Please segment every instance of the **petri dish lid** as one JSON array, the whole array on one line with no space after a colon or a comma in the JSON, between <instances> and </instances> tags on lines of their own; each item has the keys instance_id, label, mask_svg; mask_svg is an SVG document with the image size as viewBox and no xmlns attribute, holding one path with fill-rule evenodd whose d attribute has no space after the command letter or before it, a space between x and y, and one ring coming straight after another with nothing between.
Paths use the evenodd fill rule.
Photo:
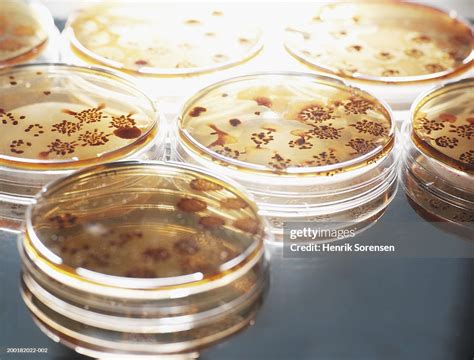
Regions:
<instances>
[{"instance_id":1,"label":"petri dish lid","mask_svg":"<svg viewBox=\"0 0 474 360\"><path fill-rule=\"evenodd\" d=\"M366 166L387 154L394 146L394 127L389 110L379 101L367 93L348 86L336 79L297 73L264 73L235 78L218 83L201 91L184 106L179 122L180 140L185 147L199 156L208 158L224 166L230 166L239 170L265 174L290 175L300 174L319 175L329 175Z\"/></svg>"},{"instance_id":2,"label":"petri dish lid","mask_svg":"<svg viewBox=\"0 0 474 360\"><path fill-rule=\"evenodd\" d=\"M207 6L187 4L177 7L172 4L142 4L138 6L132 3L112 4L105 3L86 8L68 21L68 34L73 48L79 56L85 56L86 60L96 62L119 69L136 73L158 75L180 75L206 72L231 66L248 59L257 53L262 47L260 28L249 25L249 21L243 22L237 18L239 7L229 8L225 10L215 9Z\"/></svg>"},{"instance_id":3,"label":"petri dish lid","mask_svg":"<svg viewBox=\"0 0 474 360\"><path fill-rule=\"evenodd\" d=\"M2 101L0 111L0 128L3 134L0 146L0 165L29 170L54 170L73 169L100 162L123 158L146 148L154 138L158 130L157 116L153 103L130 82L112 73L98 69L84 68L61 64L40 64L36 65L21 65L0 70L0 87L2 94Z\"/></svg>"},{"instance_id":4,"label":"petri dish lid","mask_svg":"<svg viewBox=\"0 0 474 360\"><path fill-rule=\"evenodd\" d=\"M44 28L34 11L33 7L19 0L3 0L0 4L0 68L5 66L23 62L37 56L47 42L48 38L47 32Z\"/></svg>"},{"instance_id":5,"label":"petri dish lid","mask_svg":"<svg viewBox=\"0 0 474 360\"><path fill-rule=\"evenodd\" d=\"M393 84L444 78L469 69L472 65L474 38L470 26L458 18L452 12L448 13L428 6L406 2L388 1L374 2L340 2L319 7L312 11L310 16L305 15L307 20L287 27L285 45L290 54L306 64L327 72L353 80L376 81Z\"/></svg>"},{"instance_id":6,"label":"petri dish lid","mask_svg":"<svg viewBox=\"0 0 474 360\"><path fill-rule=\"evenodd\" d=\"M424 155L453 169L459 170L469 175L474 175L474 77L447 84L430 91L421 97L415 104L412 111L412 139L415 145Z\"/></svg>"},{"instance_id":7,"label":"petri dish lid","mask_svg":"<svg viewBox=\"0 0 474 360\"><path fill-rule=\"evenodd\" d=\"M59 281L72 286L82 283L126 289L155 289L189 285L200 285L225 276L242 267L253 258L260 259L265 234L264 225L253 202L235 186L209 174L204 170L183 164L154 162L125 161L91 167L75 173L51 184L38 194L36 204L31 207L27 215L27 226L23 244L26 252L41 270Z\"/></svg>"}]
</instances>

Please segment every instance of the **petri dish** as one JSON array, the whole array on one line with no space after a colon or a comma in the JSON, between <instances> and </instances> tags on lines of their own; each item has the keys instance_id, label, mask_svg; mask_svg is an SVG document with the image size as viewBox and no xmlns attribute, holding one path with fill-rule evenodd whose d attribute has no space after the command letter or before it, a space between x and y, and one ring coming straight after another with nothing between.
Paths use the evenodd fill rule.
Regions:
<instances>
[{"instance_id":1,"label":"petri dish","mask_svg":"<svg viewBox=\"0 0 474 360\"><path fill-rule=\"evenodd\" d=\"M394 109L407 109L420 92L424 92L435 83L468 75L472 72L474 39L470 25L464 21L454 12L448 12L425 5L403 2L381 1L383 2L342 2L318 7L305 16L303 21L288 26L286 30L285 46L289 53L301 62L316 70L336 75L377 93L388 101Z\"/></svg>"},{"instance_id":2,"label":"petri dish","mask_svg":"<svg viewBox=\"0 0 474 360\"><path fill-rule=\"evenodd\" d=\"M0 166L1 200L7 208L6 213L10 212L13 219L18 217L15 213L21 213L25 210L17 208L33 201L33 196L44 184L53 179L77 169L103 162L137 157L144 158L155 158L161 156L163 150L161 145L165 132L159 121L155 105L127 79L107 71L60 64L36 64L11 67L0 70L0 85L2 93L2 105L0 109L0 126L4 134L0 146Z\"/></svg>"},{"instance_id":3,"label":"petri dish","mask_svg":"<svg viewBox=\"0 0 474 360\"><path fill-rule=\"evenodd\" d=\"M242 21L242 10L237 6L217 6L187 4L178 7L173 4L153 4L147 3L137 6L131 3L104 3L87 7L69 18L64 34L66 45L63 52L63 57L75 62L101 65L118 69L139 78L142 83L151 93L162 98L177 97L190 86L197 86L208 78L217 76L210 73L244 63L256 55L262 47L260 28L247 18L245 22ZM208 74L208 76L197 76L200 74Z\"/></svg>"},{"instance_id":4,"label":"petri dish","mask_svg":"<svg viewBox=\"0 0 474 360\"><path fill-rule=\"evenodd\" d=\"M252 200L233 182L213 175L206 170L184 164L135 161L121 161L84 169L46 186L29 209L20 248L23 266L23 297L35 320L46 334L89 356L130 356L148 358L164 355L193 353L248 326L254 319L268 285L268 268L263 249L263 241L270 236L265 220L260 217Z\"/></svg>"},{"instance_id":5,"label":"petri dish","mask_svg":"<svg viewBox=\"0 0 474 360\"><path fill-rule=\"evenodd\" d=\"M422 208L425 213L431 214L431 219L452 223L472 229L474 222L474 162L473 158L474 152L473 138L474 134L474 79L469 78L444 85L431 90L421 96L413 106L412 111L411 123L405 126L404 131L406 139L405 150L406 154L402 174L405 189L412 202Z\"/></svg>"},{"instance_id":6,"label":"petri dish","mask_svg":"<svg viewBox=\"0 0 474 360\"><path fill-rule=\"evenodd\" d=\"M396 185L395 176L396 153L395 130L389 108L369 94L333 78L300 73L264 73L235 78L218 83L202 90L187 102L178 121L174 155L177 160L196 163L226 174L242 183L254 194L263 214L269 216L276 230L281 232L282 220L312 220L329 216L335 221L350 222L361 217L368 218L387 204ZM373 205L365 196L372 197L376 206L371 211L365 208L355 217L351 215L363 204L369 207Z\"/></svg>"},{"instance_id":7,"label":"petri dish","mask_svg":"<svg viewBox=\"0 0 474 360\"><path fill-rule=\"evenodd\" d=\"M52 17L46 8L36 2L29 2L18 0L6 0L1 2L0 7L0 68L33 61L55 61L57 57L57 49L53 49L57 44L57 40L58 32L54 25Z\"/></svg>"},{"instance_id":8,"label":"petri dish","mask_svg":"<svg viewBox=\"0 0 474 360\"><path fill-rule=\"evenodd\" d=\"M209 71L235 64L255 54L261 47L259 30L232 26L236 25L232 15L215 9L191 7L188 11L172 6L148 4L138 7L132 4L124 4L116 5L106 3L84 9L69 21L69 33L71 37L71 46L83 56L106 65L130 71L148 74L167 75L182 75Z\"/></svg>"}]
</instances>

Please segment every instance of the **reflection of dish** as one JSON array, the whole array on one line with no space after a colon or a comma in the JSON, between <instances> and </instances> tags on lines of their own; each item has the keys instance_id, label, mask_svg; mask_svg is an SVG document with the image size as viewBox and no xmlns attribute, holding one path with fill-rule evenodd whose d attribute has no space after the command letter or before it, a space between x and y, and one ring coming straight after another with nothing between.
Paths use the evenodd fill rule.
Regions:
<instances>
[{"instance_id":1,"label":"reflection of dish","mask_svg":"<svg viewBox=\"0 0 474 360\"><path fill-rule=\"evenodd\" d=\"M0 3L0 67L27 61L38 56L45 46L48 40L48 36L43 26L37 18L32 7L20 1L12 0L5 0Z\"/></svg>"},{"instance_id":2,"label":"reflection of dish","mask_svg":"<svg viewBox=\"0 0 474 360\"><path fill-rule=\"evenodd\" d=\"M112 354L127 358L145 354L149 357L192 352L229 336L251 323L262 301L268 282L268 271L262 242L268 237L264 220L258 215L256 207L239 188L198 168L183 164L133 161L112 163L82 170L48 185L27 214L27 230L22 238L21 255L24 268L22 297L41 329L74 349L80 345L84 354L101 358Z\"/></svg>"},{"instance_id":3,"label":"reflection of dish","mask_svg":"<svg viewBox=\"0 0 474 360\"><path fill-rule=\"evenodd\" d=\"M472 238L472 231L474 231L474 212L472 208L466 208L446 201L430 192L428 188L421 183L406 168L402 173L402 179L407 196L410 204L415 210L419 214L429 222L445 224L444 229L456 232L466 238Z\"/></svg>"},{"instance_id":4,"label":"reflection of dish","mask_svg":"<svg viewBox=\"0 0 474 360\"><path fill-rule=\"evenodd\" d=\"M239 309L230 313L206 327L191 328L187 331L176 332L180 335L175 337L175 341L170 340L172 334L155 334L108 332L65 318L49 309L44 309L44 305L27 291L23 290L22 296L31 312L35 323L43 332L54 341L59 341L64 345L76 351L80 349L81 354L94 358L117 357L118 353L121 358L148 359L156 358L157 354L175 359L186 358L193 359L198 357L198 351L221 341L243 330L254 323L257 312L263 301L264 294L261 292L255 295L254 301L239 307ZM191 345L192 352L188 353Z\"/></svg>"},{"instance_id":5,"label":"reflection of dish","mask_svg":"<svg viewBox=\"0 0 474 360\"><path fill-rule=\"evenodd\" d=\"M293 56L311 66L347 78L374 81L397 83L435 79L453 75L469 69L473 61L472 48L474 44L472 32L468 25L446 13L424 5L389 1L385 2L341 2L320 7L305 23L293 25L287 28L286 48Z\"/></svg>"},{"instance_id":6,"label":"reflection of dish","mask_svg":"<svg viewBox=\"0 0 474 360\"><path fill-rule=\"evenodd\" d=\"M164 4L118 5L102 4L84 9L68 22L68 30L72 46L75 53L92 61L116 68L144 74L169 75L183 75L209 71L234 65L251 57L261 49L260 30L235 19L234 12L209 9L205 9L187 4L179 7Z\"/></svg>"}]
</instances>

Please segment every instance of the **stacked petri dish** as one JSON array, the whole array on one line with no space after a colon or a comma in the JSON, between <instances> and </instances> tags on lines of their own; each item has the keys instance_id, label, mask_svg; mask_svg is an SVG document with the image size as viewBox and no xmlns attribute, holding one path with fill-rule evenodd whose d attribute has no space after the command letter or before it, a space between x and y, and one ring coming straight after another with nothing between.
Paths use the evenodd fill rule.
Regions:
<instances>
[{"instance_id":1,"label":"stacked petri dish","mask_svg":"<svg viewBox=\"0 0 474 360\"><path fill-rule=\"evenodd\" d=\"M0 69L4 67L10 66L22 63L34 62L57 61L59 53L58 48L58 31L55 26L52 16L46 8L36 1L10 0L3 0L0 4Z\"/></svg>"},{"instance_id":2,"label":"stacked petri dish","mask_svg":"<svg viewBox=\"0 0 474 360\"><path fill-rule=\"evenodd\" d=\"M196 352L239 331L252 323L268 286L268 269L263 247L264 240L271 236L263 219L258 216L256 206L237 185L226 179L209 174L206 170L183 164L154 162L127 161L95 166L75 173L46 186L36 197L36 204L29 208L26 227L19 244L23 265L23 297L37 324L47 335L83 354L96 358L155 358L167 355L196 356Z\"/></svg>"},{"instance_id":3,"label":"stacked petri dish","mask_svg":"<svg viewBox=\"0 0 474 360\"><path fill-rule=\"evenodd\" d=\"M255 197L262 214L268 218L275 234L282 235L284 221L314 221L340 223L341 226L359 224L361 229L371 224L380 216L393 197L397 187L397 173L398 149L391 112L383 103L367 93L334 78L297 73L265 73L239 77L217 83L200 91L186 103L178 120L172 155L176 160L197 164L230 177L244 185Z\"/></svg>"},{"instance_id":4,"label":"stacked petri dish","mask_svg":"<svg viewBox=\"0 0 474 360\"><path fill-rule=\"evenodd\" d=\"M420 96L413 106L412 110L411 121L404 126L405 150L405 158L401 172L401 176L405 190L414 207L423 215L429 219L439 222L451 223L472 233L474 225L474 79L470 78L450 83L432 90Z\"/></svg>"},{"instance_id":5,"label":"stacked petri dish","mask_svg":"<svg viewBox=\"0 0 474 360\"><path fill-rule=\"evenodd\" d=\"M302 63L317 71L332 74L347 80L387 101L394 110L407 110L418 95L437 84L465 77L472 76L474 38L471 26L452 11L447 12L425 5L406 2L388 1L364 2L352 1L324 5L306 12L302 20L287 27L286 32L285 46L290 54Z\"/></svg>"},{"instance_id":6,"label":"stacked petri dish","mask_svg":"<svg viewBox=\"0 0 474 360\"><path fill-rule=\"evenodd\" d=\"M204 4L179 6L163 3L157 4L145 3L138 6L133 3L116 3L104 2L97 5L86 7L69 18L64 34L63 59L78 64L98 64L120 70L134 76L149 93L174 110L173 104L190 95L204 83L216 81L228 75L228 71L223 70L242 64L257 55L262 48L261 31L258 26L253 26L249 16L242 22L242 7L229 5L216 8Z\"/></svg>"},{"instance_id":7,"label":"stacked petri dish","mask_svg":"<svg viewBox=\"0 0 474 360\"><path fill-rule=\"evenodd\" d=\"M0 109L0 128L3 134L0 148L0 227L14 230L22 223L26 206L34 201L34 196L47 182L86 166L117 160L134 158L153 159L162 158L164 150L163 144L166 131L160 122L155 105L128 80L109 71L58 64L34 64L11 67L0 70L0 87L2 94L2 105Z\"/></svg>"}]
</instances>

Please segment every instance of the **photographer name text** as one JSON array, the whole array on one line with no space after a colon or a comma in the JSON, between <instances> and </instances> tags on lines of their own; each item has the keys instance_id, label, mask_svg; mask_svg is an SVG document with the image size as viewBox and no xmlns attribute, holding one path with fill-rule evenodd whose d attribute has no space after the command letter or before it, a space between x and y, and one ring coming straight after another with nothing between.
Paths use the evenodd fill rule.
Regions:
<instances>
[{"instance_id":1,"label":"photographer name text","mask_svg":"<svg viewBox=\"0 0 474 360\"><path fill-rule=\"evenodd\" d=\"M395 245L378 245L352 244L347 243L338 245L326 243L320 244L316 244L312 243L308 244L299 244L293 243L289 245L290 252L315 252L326 253L330 252L339 253L364 252L395 252Z\"/></svg>"}]
</instances>

